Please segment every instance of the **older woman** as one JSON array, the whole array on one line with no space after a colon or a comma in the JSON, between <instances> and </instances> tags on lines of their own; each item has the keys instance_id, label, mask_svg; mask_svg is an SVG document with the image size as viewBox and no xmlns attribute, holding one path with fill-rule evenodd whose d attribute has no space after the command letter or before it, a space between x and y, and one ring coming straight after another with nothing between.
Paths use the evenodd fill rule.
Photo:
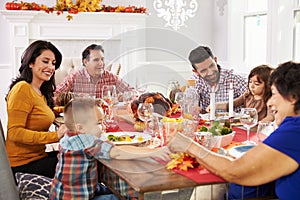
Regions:
<instances>
[{"instance_id":1,"label":"older woman","mask_svg":"<svg viewBox=\"0 0 300 200\"><path fill-rule=\"evenodd\" d=\"M6 98L7 102L8 124L8 130L6 144L6 148L11 167L14 173L19 172L23 172L36 174L53 177L55 172L55 168L57 163L57 155L49 154L45 153L45 144L56 142L63 136L66 129L64 125L55 132L48 131L55 118L52 109L54 105L53 97L55 88L54 76L55 70L59 68L62 58L62 56L58 49L51 43L46 41L38 40L29 45L23 54L21 61L21 65L19 69L20 75L12 81L9 92Z\"/></svg>"},{"instance_id":2,"label":"older woman","mask_svg":"<svg viewBox=\"0 0 300 200\"><path fill-rule=\"evenodd\" d=\"M233 160L223 156L218 155L209 151L200 145L194 142L190 139L178 133L168 145L171 150L176 151L184 151L196 157L199 163L212 172L228 181L243 185L252 186L263 184L276 180L276 193L279 199L300 199L300 171L299 167L300 159L300 72L300 64L291 61L279 65L271 75L270 80L272 95L268 102L271 110L274 114L278 128L266 139L260 144L250 150L238 159Z\"/></svg>"}]
</instances>

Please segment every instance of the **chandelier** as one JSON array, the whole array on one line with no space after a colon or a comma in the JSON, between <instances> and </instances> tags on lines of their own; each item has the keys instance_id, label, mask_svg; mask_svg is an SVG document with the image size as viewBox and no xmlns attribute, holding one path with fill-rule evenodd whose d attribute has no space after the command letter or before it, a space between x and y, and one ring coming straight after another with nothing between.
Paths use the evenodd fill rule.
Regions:
<instances>
[{"instance_id":1,"label":"chandelier","mask_svg":"<svg viewBox=\"0 0 300 200\"><path fill-rule=\"evenodd\" d=\"M196 0L154 0L153 3L154 8L157 12L157 16L163 18L166 22L165 26L169 26L173 28L174 30L178 30L180 27L185 25L185 21L190 18L194 17L198 7L198 4Z\"/></svg>"}]
</instances>

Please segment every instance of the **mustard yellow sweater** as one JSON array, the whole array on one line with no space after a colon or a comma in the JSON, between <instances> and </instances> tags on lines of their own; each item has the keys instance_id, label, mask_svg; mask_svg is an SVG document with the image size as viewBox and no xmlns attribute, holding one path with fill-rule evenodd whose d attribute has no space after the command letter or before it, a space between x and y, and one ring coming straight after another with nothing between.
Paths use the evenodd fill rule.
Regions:
<instances>
[{"instance_id":1,"label":"mustard yellow sweater","mask_svg":"<svg viewBox=\"0 0 300 200\"><path fill-rule=\"evenodd\" d=\"M12 167L23 165L48 156L45 152L45 144L59 141L58 140L57 132L49 132L48 130L55 118L54 113L47 104L46 99L35 91L30 84L24 81L19 81L12 89L8 95L7 102L7 107L8 119L6 147L7 152L10 163Z\"/></svg>"}]
</instances>

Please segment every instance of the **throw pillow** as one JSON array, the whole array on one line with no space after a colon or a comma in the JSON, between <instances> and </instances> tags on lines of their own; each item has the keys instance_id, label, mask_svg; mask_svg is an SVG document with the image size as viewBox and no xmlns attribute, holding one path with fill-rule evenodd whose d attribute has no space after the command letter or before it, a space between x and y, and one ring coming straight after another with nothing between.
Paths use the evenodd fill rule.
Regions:
<instances>
[{"instance_id":1,"label":"throw pillow","mask_svg":"<svg viewBox=\"0 0 300 200\"><path fill-rule=\"evenodd\" d=\"M49 193L51 185L52 179L44 176L33 174L23 173L19 172L15 174L16 179L18 184L19 192L20 199L25 200L33 199L38 200L47 200L49 196Z\"/></svg>"}]
</instances>

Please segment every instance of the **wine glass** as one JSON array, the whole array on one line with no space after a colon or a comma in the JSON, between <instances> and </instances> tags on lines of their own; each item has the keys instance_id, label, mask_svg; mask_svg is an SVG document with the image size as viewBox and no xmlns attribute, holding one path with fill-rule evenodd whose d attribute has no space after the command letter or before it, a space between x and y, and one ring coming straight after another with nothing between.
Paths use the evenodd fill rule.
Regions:
<instances>
[{"instance_id":1,"label":"wine glass","mask_svg":"<svg viewBox=\"0 0 300 200\"><path fill-rule=\"evenodd\" d=\"M144 123L144 132L151 132L148 129L148 125L147 127L148 122L151 118L152 114L154 110L153 105L150 103L139 103L138 107L137 112L139 119L143 121Z\"/></svg>"},{"instance_id":2,"label":"wine glass","mask_svg":"<svg viewBox=\"0 0 300 200\"><path fill-rule=\"evenodd\" d=\"M179 90L180 85L179 87L179 82L176 80L169 80L168 82L166 94L168 98L172 101L176 100L175 99L175 92L179 91L180 89Z\"/></svg>"},{"instance_id":3,"label":"wine glass","mask_svg":"<svg viewBox=\"0 0 300 200\"><path fill-rule=\"evenodd\" d=\"M113 106L116 102L116 87L113 85L104 85L102 88L102 98L108 105L107 113L108 115L108 121L112 121L113 117Z\"/></svg>"},{"instance_id":4,"label":"wine glass","mask_svg":"<svg viewBox=\"0 0 300 200\"><path fill-rule=\"evenodd\" d=\"M249 136L250 134L250 128L254 127L257 124L258 118L257 110L254 108L242 108L240 114L240 121L247 130L247 140L242 143L245 144L255 144L255 142L250 140Z\"/></svg>"},{"instance_id":5,"label":"wine glass","mask_svg":"<svg viewBox=\"0 0 300 200\"><path fill-rule=\"evenodd\" d=\"M163 146L165 141L163 135L163 130L162 123L157 116L154 116L152 115L148 123L149 131L150 129L150 134L152 138L152 146L155 147Z\"/></svg>"},{"instance_id":6,"label":"wine glass","mask_svg":"<svg viewBox=\"0 0 300 200\"><path fill-rule=\"evenodd\" d=\"M258 122L257 135L258 142L261 142L271 134L276 128L276 124L273 122Z\"/></svg>"}]
</instances>

